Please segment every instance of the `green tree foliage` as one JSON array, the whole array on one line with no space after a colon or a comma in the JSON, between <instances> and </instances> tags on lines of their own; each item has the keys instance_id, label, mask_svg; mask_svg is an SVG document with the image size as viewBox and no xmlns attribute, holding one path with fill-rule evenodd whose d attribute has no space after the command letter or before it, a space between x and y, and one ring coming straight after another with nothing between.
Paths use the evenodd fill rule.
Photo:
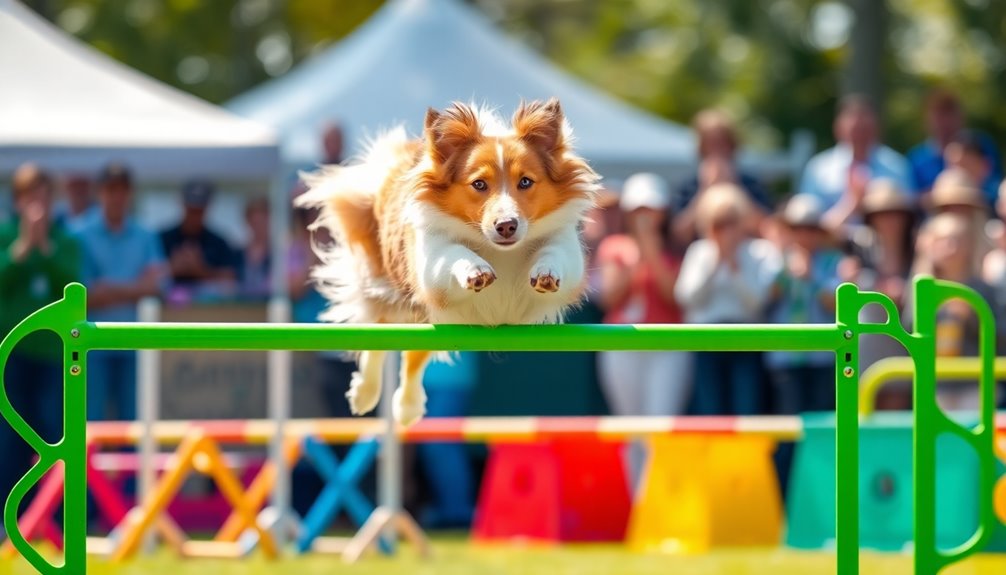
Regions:
<instances>
[{"instance_id":1,"label":"green tree foliage","mask_svg":"<svg viewBox=\"0 0 1006 575\"><path fill-rule=\"evenodd\" d=\"M822 146L831 141L831 121L848 53L852 11L839 0L470 0L512 35L533 46L568 71L627 100L676 121L687 122L697 110L710 106L723 107L739 119L749 145L761 147L783 146L794 129L812 129ZM381 5L381 0L29 0L29 4L67 30L114 57L161 80L215 102L224 101L286 70L352 31ZM921 108L927 88L940 83L956 88L964 98L974 124L1006 143L1006 108L1000 105L1006 84L1006 46L1000 41L1006 34L1006 2L998 0L887 0L891 13L886 54L880 54L886 76L885 112L887 141L903 150L923 137Z\"/></svg>"},{"instance_id":2,"label":"green tree foliage","mask_svg":"<svg viewBox=\"0 0 1006 575\"><path fill-rule=\"evenodd\" d=\"M292 66L344 36L369 17L382 4L379 0L29 0L27 4L64 29L109 55L151 76L213 102L223 102L264 81L288 71Z\"/></svg>"},{"instance_id":3,"label":"green tree foliage","mask_svg":"<svg viewBox=\"0 0 1006 575\"><path fill-rule=\"evenodd\" d=\"M832 141L832 116L841 88L853 21L851 9L841 1L789 0L606 0L599 2L508 0L505 11L493 0L479 1L504 26L574 73L641 106L678 121L687 122L697 111L710 105L725 108L741 121L749 144L759 147L781 146L795 129L812 129L822 146ZM887 141L903 151L924 137L922 107L927 91L938 84L952 87L962 95L974 126L992 133L999 142L1006 142L1006 109L999 104L1006 89L1006 46L999 40L1006 35L1006 3L999 0L887 0L891 14L886 53L876 55L882 62L886 84L884 112Z\"/></svg>"}]
</instances>

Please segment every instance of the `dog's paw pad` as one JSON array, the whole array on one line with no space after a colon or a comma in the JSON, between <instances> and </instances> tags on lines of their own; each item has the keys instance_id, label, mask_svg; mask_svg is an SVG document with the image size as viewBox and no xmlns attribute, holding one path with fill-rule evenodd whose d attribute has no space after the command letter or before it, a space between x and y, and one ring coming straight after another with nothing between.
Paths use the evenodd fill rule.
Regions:
<instances>
[{"instance_id":1,"label":"dog's paw pad","mask_svg":"<svg viewBox=\"0 0 1006 575\"><path fill-rule=\"evenodd\" d=\"M409 426L419 421L425 415L426 411L425 407L426 401L425 393L421 393L414 396L406 397L401 387L395 391L393 398L392 409L394 418L398 423L404 426Z\"/></svg>"},{"instance_id":2,"label":"dog's paw pad","mask_svg":"<svg viewBox=\"0 0 1006 575\"><path fill-rule=\"evenodd\" d=\"M546 293L555 292L559 290L561 282L557 272L547 268L539 268L532 272L530 279L530 286L540 293Z\"/></svg>"},{"instance_id":3,"label":"dog's paw pad","mask_svg":"<svg viewBox=\"0 0 1006 575\"><path fill-rule=\"evenodd\" d=\"M354 372L351 380L350 387L346 394L349 404L351 413L355 415L362 415L373 411L380 399L381 386L378 384L369 384L365 379L360 372Z\"/></svg>"},{"instance_id":4,"label":"dog's paw pad","mask_svg":"<svg viewBox=\"0 0 1006 575\"><path fill-rule=\"evenodd\" d=\"M467 289L473 290L479 292L493 283L496 279L495 272L489 266L475 266L469 273L467 277Z\"/></svg>"}]
</instances>

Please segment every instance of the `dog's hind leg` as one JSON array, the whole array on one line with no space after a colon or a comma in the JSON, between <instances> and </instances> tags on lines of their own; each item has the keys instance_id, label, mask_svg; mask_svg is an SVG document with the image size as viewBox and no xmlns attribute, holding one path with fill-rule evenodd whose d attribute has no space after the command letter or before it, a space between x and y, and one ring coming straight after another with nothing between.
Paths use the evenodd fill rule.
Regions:
<instances>
[{"instance_id":1,"label":"dog's hind leg","mask_svg":"<svg viewBox=\"0 0 1006 575\"><path fill-rule=\"evenodd\" d=\"M351 412L356 415L363 415L373 410L377 405L381 396L383 367L387 351L365 351L360 354L358 362L358 371L353 373L349 391L345 394L349 401Z\"/></svg>"},{"instance_id":2,"label":"dog's hind leg","mask_svg":"<svg viewBox=\"0 0 1006 575\"><path fill-rule=\"evenodd\" d=\"M425 413L426 396L423 386L423 375L426 366L432 356L432 352L426 351L404 351L402 357L400 383L393 396L393 413L395 418L400 424L408 426L418 421Z\"/></svg>"}]
</instances>

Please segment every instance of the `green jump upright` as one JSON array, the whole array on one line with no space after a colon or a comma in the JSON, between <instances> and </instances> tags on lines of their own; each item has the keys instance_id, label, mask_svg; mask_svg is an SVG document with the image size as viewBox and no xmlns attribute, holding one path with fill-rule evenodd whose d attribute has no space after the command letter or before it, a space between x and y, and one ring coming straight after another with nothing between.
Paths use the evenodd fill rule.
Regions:
<instances>
[{"instance_id":1,"label":"green jump upright","mask_svg":"<svg viewBox=\"0 0 1006 575\"><path fill-rule=\"evenodd\" d=\"M86 291L80 284L67 285L63 299L37 311L12 330L0 345L0 371L17 342L34 331L51 330L62 339L64 351L64 436L57 444L45 443L14 409L7 396L4 381L0 387L0 413L39 455L39 460L15 486L5 503L3 520L13 545L43 575L86 573L85 396L88 352L95 350L334 350L565 351L627 350L644 351L830 351L836 353L836 395L837 573L851 575L859 572L858 457L858 346L862 334L887 334L903 344L915 362L915 574L934 575L945 566L983 548L996 522L992 508L994 469L993 441L994 423L992 375L995 331L989 306L971 289L922 277L914 285L916 324L911 334L902 327L895 305L884 295L861 291L850 283L837 288L836 323L807 325L564 325L484 327L451 325L324 325L311 324L95 323L86 321ZM940 303L952 298L964 299L976 310L982 326L982 407L980 425L972 431L949 420L935 405L935 314ZM979 528L971 540L959 549L943 551L935 545L935 454L937 437L944 433L959 435L973 447L981 463L982 513ZM59 461L65 466L64 520L65 558L61 565L50 564L17 530L17 510L26 493ZM873 303L887 310L889 319L883 324L860 323L860 311Z\"/></svg>"}]
</instances>

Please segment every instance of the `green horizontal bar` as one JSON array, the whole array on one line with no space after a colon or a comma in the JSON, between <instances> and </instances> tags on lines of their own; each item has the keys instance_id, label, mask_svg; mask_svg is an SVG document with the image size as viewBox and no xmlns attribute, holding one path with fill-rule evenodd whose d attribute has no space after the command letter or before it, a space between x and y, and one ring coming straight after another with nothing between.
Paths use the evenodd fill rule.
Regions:
<instances>
[{"instance_id":1,"label":"green horizontal bar","mask_svg":"<svg viewBox=\"0 0 1006 575\"><path fill-rule=\"evenodd\" d=\"M80 343L84 349L115 350L159 349L164 350L298 350L304 351L349 350L518 351L579 351L612 350L651 351L668 350L697 351L833 351L847 343L839 327L833 324L801 325L533 325L488 327L453 325L378 324L374 325L179 323L99 323L87 323L81 328Z\"/></svg>"}]
</instances>

